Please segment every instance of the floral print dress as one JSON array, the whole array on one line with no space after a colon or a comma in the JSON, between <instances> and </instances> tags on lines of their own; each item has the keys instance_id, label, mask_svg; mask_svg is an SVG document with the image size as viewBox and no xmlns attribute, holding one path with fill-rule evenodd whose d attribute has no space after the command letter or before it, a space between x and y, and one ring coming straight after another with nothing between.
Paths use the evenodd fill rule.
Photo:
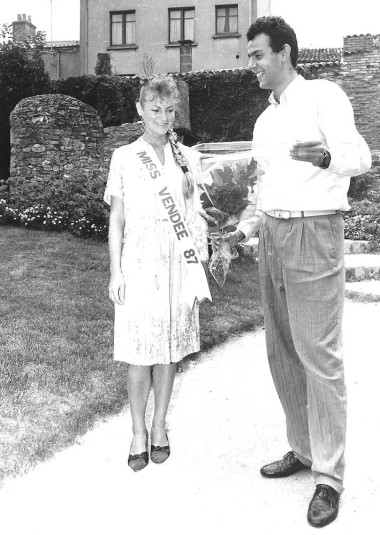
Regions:
<instances>
[{"instance_id":1,"label":"floral print dress","mask_svg":"<svg viewBox=\"0 0 380 535\"><path fill-rule=\"evenodd\" d=\"M164 146L165 164L161 163L154 150L142 137L133 143L116 149L113 154L104 199L110 205L112 195L123 199L125 224L121 261L121 267L126 286L124 305L115 305L114 344L114 359L132 364L143 365L166 364L180 361L183 357L200 349L199 320L199 306L196 302L192 309L182 300L182 290L186 277L186 266L181 257L176 236L162 213L158 204L159 200L152 187L152 180L137 155L138 152L145 151L161 171L168 185L174 192L178 204L182 211L202 260L207 260L207 226L199 213L201 206L197 186L192 200L185 201L182 191L182 169L176 165L169 142ZM192 169L197 166L197 152L181 145Z\"/></svg>"}]
</instances>

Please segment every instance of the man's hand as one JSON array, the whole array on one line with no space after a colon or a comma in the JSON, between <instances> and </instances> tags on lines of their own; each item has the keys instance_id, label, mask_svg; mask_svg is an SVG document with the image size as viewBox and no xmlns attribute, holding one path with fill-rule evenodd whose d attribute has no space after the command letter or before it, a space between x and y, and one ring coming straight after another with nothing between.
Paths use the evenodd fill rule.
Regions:
<instances>
[{"instance_id":1,"label":"man's hand","mask_svg":"<svg viewBox=\"0 0 380 535\"><path fill-rule=\"evenodd\" d=\"M230 233L228 233L224 236L222 236L221 241L226 242L232 247L238 245L241 241L245 239L245 235L242 231L238 230L235 231Z\"/></svg>"},{"instance_id":2,"label":"man's hand","mask_svg":"<svg viewBox=\"0 0 380 535\"><path fill-rule=\"evenodd\" d=\"M308 162L317 167L321 165L323 161L324 155L324 147L321 141L307 141L305 142L296 142L290 150L290 155L292 159L299 161Z\"/></svg>"}]
</instances>

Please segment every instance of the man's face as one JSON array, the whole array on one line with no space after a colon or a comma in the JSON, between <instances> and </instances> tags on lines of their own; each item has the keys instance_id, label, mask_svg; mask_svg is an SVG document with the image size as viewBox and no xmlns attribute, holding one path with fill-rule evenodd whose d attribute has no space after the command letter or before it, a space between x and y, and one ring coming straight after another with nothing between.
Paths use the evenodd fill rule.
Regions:
<instances>
[{"instance_id":1,"label":"man's face","mask_svg":"<svg viewBox=\"0 0 380 535\"><path fill-rule=\"evenodd\" d=\"M277 53L273 51L270 45L270 39L268 35L264 34L260 34L252 40L248 42L248 55L249 61L248 68L252 69L258 79L260 87L264 89L276 90L282 83L283 63L281 59L281 52Z\"/></svg>"}]
</instances>

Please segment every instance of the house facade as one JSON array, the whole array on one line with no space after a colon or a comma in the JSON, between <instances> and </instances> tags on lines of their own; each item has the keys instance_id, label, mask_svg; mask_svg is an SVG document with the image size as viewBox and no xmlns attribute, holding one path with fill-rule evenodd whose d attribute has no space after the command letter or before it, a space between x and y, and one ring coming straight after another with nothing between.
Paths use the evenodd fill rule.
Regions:
<instances>
[{"instance_id":1,"label":"house facade","mask_svg":"<svg viewBox=\"0 0 380 535\"><path fill-rule=\"evenodd\" d=\"M80 25L80 49L82 74L93 74L99 53L110 53L114 73L121 75L145 75L150 63L154 62L154 72L177 72L181 70L181 55L185 47L189 56L186 63L187 70L226 69L245 67L247 63L246 44L246 32L249 26L257 17L270 14L270 0L144 0L81 0Z\"/></svg>"},{"instance_id":2,"label":"house facade","mask_svg":"<svg viewBox=\"0 0 380 535\"><path fill-rule=\"evenodd\" d=\"M80 55L79 51L80 49L79 41L55 41L51 42L47 42L42 55L45 64L45 68L52 79L60 79L74 76L78 76L81 74Z\"/></svg>"},{"instance_id":3,"label":"house facade","mask_svg":"<svg viewBox=\"0 0 380 535\"><path fill-rule=\"evenodd\" d=\"M41 55L44 62L46 71L49 73L51 79L55 79L66 78L72 76L80 76L81 71L79 48L80 49L79 41L52 41L46 43ZM31 20L31 16L23 14L18 14L17 19L12 23L13 37L15 41L36 37L36 27Z\"/></svg>"}]
</instances>

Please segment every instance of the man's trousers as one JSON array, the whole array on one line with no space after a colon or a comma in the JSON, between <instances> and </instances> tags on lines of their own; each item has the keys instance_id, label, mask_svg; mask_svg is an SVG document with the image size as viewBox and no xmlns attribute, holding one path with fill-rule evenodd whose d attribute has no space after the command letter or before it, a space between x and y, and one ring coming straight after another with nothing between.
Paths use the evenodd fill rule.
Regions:
<instances>
[{"instance_id":1,"label":"man's trousers","mask_svg":"<svg viewBox=\"0 0 380 535\"><path fill-rule=\"evenodd\" d=\"M267 351L271 373L286 416L287 433L290 446L302 462L311 467L316 484L328 484L341 493L343 488L345 435L346 431L346 392L344 380L342 334L342 323L345 275L344 266L344 222L340 214L311 217L279 219L264 215L259 238L259 271L263 298Z\"/></svg>"}]
</instances>

